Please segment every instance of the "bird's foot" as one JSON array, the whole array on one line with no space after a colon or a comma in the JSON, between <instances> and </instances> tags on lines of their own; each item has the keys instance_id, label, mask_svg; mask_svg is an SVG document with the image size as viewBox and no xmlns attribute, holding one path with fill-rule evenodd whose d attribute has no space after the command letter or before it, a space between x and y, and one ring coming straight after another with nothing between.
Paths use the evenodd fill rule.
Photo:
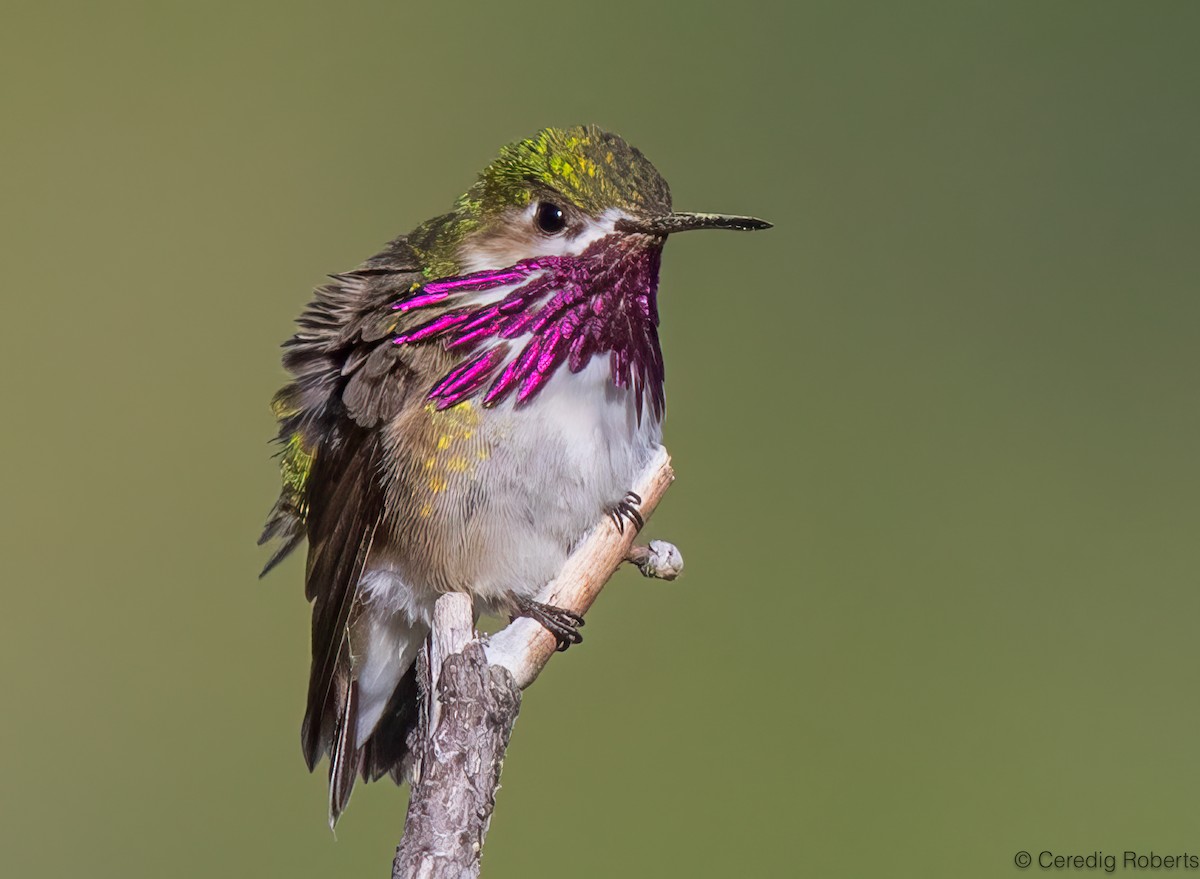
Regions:
<instances>
[{"instance_id":1,"label":"bird's foot","mask_svg":"<svg viewBox=\"0 0 1200 879\"><path fill-rule=\"evenodd\" d=\"M533 619L549 631L556 639L558 652L564 651L573 644L581 643L583 639L579 629L586 623L583 617L569 610L533 600L527 597L513 596L517 611L516 616L524 616Z\"/></svg>"},{"instance_id":2,"label":"bird's foot","mask_svg":"<svg viewBox=\"0 0 1200 879\"><path fill-rule=\"evenodd\" d=\"M631 524L635 525L637 530L641 530L644 526L645 522L638 508L642 502L642 498L636 492L628 491L624 498L607 511L607 514L620 534L624 534L626 519Z\"/></svg>"}]
</instances>

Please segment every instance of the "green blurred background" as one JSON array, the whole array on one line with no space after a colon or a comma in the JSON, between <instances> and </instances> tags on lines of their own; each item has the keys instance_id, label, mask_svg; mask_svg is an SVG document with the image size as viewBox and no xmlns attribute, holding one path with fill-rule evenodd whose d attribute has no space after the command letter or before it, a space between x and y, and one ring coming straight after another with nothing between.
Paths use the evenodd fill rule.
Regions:
<instances>
[{"instance_id":1,"label":"green blurred background","mask_svg":"<svg viewBox=\"0 0 1200 879\"><path fill-rule=\"evenodd\" d=\"M0 870L5 876L386 876L406 798L390 784L361 787L334 840L325 825L324 777L305 772L297 741L307 675L307 617L298 559L261 584L255 537L276 490L268 399L282 379L277 350L312 286L449 205L501 145L549 124L595 121L640 145L672 183L678 208L756 213L777 223L768 234L683 236L669 245L661 287L670 410L666 434L680 477L648 530L681 546L689 573L674 585L620 573L589 617L586 644L555 661L524 702L483 863L487 877L648 875L1011 876L1016 850L1198 852L1200 412L1197 407L1200 256L1200 5L1193 3L539 3L10 3L1 40L4 458Z\"/></svg>"}]
</instances>

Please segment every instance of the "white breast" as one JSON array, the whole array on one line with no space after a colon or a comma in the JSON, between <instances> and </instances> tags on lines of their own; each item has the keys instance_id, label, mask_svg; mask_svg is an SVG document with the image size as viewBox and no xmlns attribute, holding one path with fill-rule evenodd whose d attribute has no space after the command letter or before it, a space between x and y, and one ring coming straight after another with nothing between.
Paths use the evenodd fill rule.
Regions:
<instances>
[{"instance_id":1,"label":"white breast","mask_svg":"<svg viewBox=\"0 0 1200 879\"><path fill-rule=\"evenodd\" d=\"M492 521L486 525L496 561L474 587L475 594L486 600L509 590L531 595L556 574L572 548L603 515L627 493L661 441L661 425L646 404L639 424L632 391L612 385L607 356L598 357L577 374L562 367L530 402L520 407L511 399L488 414L486 431L494 439L496 452L489 468Z\"/></svg>"}]
</instances>

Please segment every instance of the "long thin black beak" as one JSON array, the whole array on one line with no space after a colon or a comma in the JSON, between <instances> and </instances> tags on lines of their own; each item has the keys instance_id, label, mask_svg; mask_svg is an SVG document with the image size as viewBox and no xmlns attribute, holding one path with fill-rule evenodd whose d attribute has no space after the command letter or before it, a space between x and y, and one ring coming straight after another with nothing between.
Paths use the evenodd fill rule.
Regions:
<instances>
[{"instance_id":1,"label":"long thin black beak","mask_svg":"<svg viewBox=\"0 0 1200 879\"><path fill-rule=\"evenodd\" d=\"M666 235L678 232L700 229L724 229L750 231L772 228L772 223L752 217L704 213L687 213L676 212L658 217L642 219L624 218L615 223L615 230L621 232L632 232L657 235Z\"/></svg>"}]
</instances>

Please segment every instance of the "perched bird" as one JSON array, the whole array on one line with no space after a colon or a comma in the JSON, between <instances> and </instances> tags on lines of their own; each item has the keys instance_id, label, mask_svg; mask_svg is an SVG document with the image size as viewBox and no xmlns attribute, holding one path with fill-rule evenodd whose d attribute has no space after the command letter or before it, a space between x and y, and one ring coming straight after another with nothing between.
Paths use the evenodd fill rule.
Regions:
<instances>
[{"instance_id":1,"label":"perched bird","mask_svg":"<svg viewBox=\"0 0 1200 879\"><path fill-rule=\"evenodd\" d=\"M763 229L771 224L750 217L673 213L668 185L644 155L614 134L588 126L548 130L504 148L450 212L418 226L353 271L331 276L298 319L298 332L285 345L283 362L293 379L276 396L283 488L259 542L280 541L263 574L307 538L306 595L313 605L311 677L301 739L310 771L326 753L330 760L329 808L331 825L344 809L356 778L404 777L408 730L417 717L414 659L426 637L436 597L451 590L471 594L479 611L534 617L554 633L561 647L579 641L580 617L532 600L601 515L642 525L632 484L660 444L664 404L664 371L656 296L662 247L669 234L690 229Z\"/></svg>"}]
</instances>

